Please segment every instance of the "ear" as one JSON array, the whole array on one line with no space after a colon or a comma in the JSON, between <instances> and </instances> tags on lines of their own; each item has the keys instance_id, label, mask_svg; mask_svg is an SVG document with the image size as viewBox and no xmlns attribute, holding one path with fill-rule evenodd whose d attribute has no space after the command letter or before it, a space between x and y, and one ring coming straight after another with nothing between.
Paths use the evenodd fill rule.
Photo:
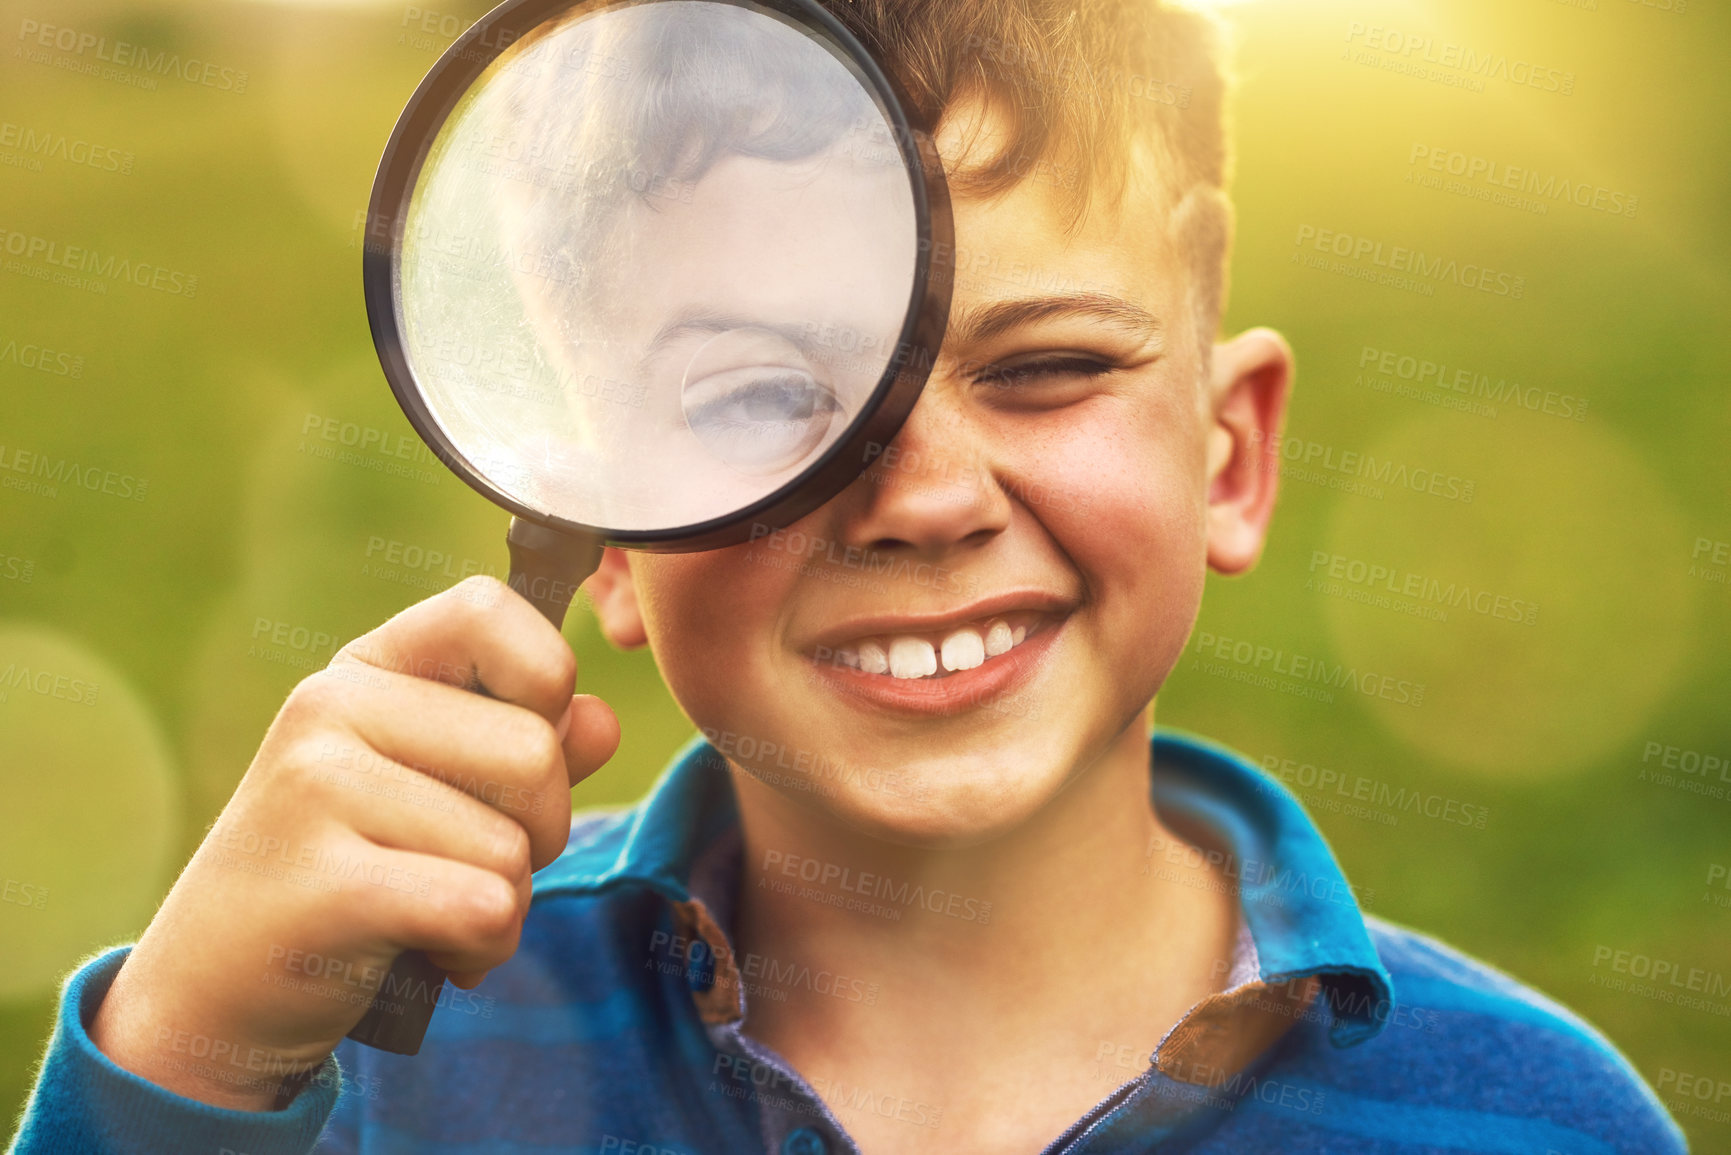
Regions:
<instances>
[{"instance_id":1,"label":"ear","mask_svg":"<svg viewBox=\"0 0 1731 1155\"><path fill-rule=\"evenodd\" d=\"M605 548L598 568L582 585L589 596L603 635L614 646L621 649L634 649L646 645L647 635L638 601L633 577L626 553L616 548Z\"/></svg>"},{"instance_id":2,"label":"ear","mask_svg":"<svg viewBox=\"0 0 1731 1155\"><path fill-rule=\"evenodd\" d=\"M1239 574L1253 567L1261 552L1276 498L1279 460L1278 443L1294 372L1294 355L1282 336L1267 328L1253 329L1214 347L1209 385L1209 403L1212 420L1207 443L1208 504L1207 561L1212 568L1224 574Z\"/></svg>"}]
</instances>

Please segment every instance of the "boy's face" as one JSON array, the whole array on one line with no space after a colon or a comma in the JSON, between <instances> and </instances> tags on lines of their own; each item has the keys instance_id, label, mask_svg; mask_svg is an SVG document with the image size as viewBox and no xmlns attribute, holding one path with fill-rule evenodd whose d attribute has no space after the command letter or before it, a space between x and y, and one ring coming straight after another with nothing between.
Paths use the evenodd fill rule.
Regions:
<instances>
[{"instance_id":1,"label":"boy's face","mask_svg":"<svg viewBox=\"0 0 1731 1155\"><path fill-rule=\"evenodd\" d=\"M1207 378L1182 264L1149 187L1133 184L1117 211L1093 210L1078 230L1066 232L1062 190L1035 176L994 200L957 197L953 205L958 265L948 333L924 393L891 450L847 490L787 530L737 547L690 555L610 554L589 586L604 630L617 645L650 644L675 699L723 753L788 796L883 838L935 846L979 841L1021 823L1097 760L1134 724L1179 657L1197 612L1207 565L1232 572L1253 564L1273 501L1274 470L1264 456L1283 411L1291 358L1279 337L1261 330L1218 348ZM966 119L951 115L937 137L947 167L966 163ZM899 677L935 663L937 676Z\"/></svg>"}]
</instances>

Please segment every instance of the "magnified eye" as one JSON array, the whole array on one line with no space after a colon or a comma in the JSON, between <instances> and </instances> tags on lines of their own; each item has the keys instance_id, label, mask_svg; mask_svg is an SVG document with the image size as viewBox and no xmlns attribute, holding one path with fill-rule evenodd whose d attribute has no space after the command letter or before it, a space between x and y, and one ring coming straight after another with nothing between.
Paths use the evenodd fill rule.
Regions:
<instances>
[{"instance_id":1,"label":"magnified eye","mask_svg":"<svg viewBox=\"0 0 1731 1155\"><path fill-rule=\"evenodd\" d=\"M749 473L774 473L796 464L823 440L839 407L833 394L806 371L792 367L754 365L719 371L687 383L683 395L684 412L689 428L712 454L735 469Z\"/></svg>"},{"instance_id":2,"label":"magnified eye","mask_svg":"<svg viewBox=\"0 0 1731 1155\"><path fill-rule=\"evenodd\" d=\"M833 391L819 379L800 348L782 334L756 325L725 330L708 339L692 356L684 376L681 396L684 416L691 431L714 457L737 471L750 474L774 474L798 464L827 437L841 408Z\"/></svg>"}]
</instances>

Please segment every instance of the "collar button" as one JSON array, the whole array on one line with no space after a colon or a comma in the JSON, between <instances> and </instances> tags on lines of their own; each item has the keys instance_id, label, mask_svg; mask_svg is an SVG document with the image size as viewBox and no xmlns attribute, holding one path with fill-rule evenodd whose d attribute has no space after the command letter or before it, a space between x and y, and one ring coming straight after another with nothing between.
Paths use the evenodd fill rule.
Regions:
<instances>
[{"instance_id":1,"label":"collar button","mask_svg":"<svg viewBox=\"0 0 1731 1155\"><path fill-rule=\"evenodd\" d=\"M815 1130L803 1127L793 1131L787 1135L781 1146L781 1155L827 1155L827 1145L821 1135Z\"/></svg>"},{"instance_id":2,"label":"collar button","mask_svg":"<svg viewBox=\"0 0 1731 1155\"><path fill-rule=\"evenodd\" d=\"M715 954L706 941L699 939L692 946L687 955L687 964L685 970L685 980L692 991L699 993L708 992L715 984L716 960Z\"/></svg>"}]
</instances>

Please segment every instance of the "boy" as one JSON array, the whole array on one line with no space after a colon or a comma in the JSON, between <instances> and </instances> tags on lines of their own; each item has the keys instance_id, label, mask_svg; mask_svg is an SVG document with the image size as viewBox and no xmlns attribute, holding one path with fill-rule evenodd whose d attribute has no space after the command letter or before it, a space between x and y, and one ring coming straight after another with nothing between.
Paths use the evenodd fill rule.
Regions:
<instances>
[{"instance_id":1,"label":"boy","mask_svg":"<svg viewBox=\"0 0 1731 1155\"><path fill-rule=\"evenodd\" d=\"M1682 1150L1679 1132L1614 1048L1568 1011L1428 939L1363 917L1325 844L1293 800L1236 756L1191 738L1149 737L1153 700L1195 621L1206 568L1239 574L1256 562L1275 501L1272 445L1285 411L1293 357L1277 334L1257 329L1215 346L1229 230L1220 64L1207 20L1140 0L859 1L835 4L934 123L954 196L958 284L940 361L895 447L852 487L787 530L709 554L607 556L588 586L604 634L618 646L651 646L668 686L703 734L635 810L567 821L562 792L612 755L618 725L599 699L574 693L575 665L561 638L521 599L479 578L413 607L352 644L290 696L230 803L136 947L100 956L74 975L17 1150L24 1152L874 1152L1359 1151L1654 1152ZM342 1043L399 951L425 949L453 978L421 1054L405 1059ZM894 563L880 587L835 579L829 548ZM330 768L392 777L395 791L349 789ZM299 867L334 859L359 865L337 885Z\"/></svg>"}]
</instances>

